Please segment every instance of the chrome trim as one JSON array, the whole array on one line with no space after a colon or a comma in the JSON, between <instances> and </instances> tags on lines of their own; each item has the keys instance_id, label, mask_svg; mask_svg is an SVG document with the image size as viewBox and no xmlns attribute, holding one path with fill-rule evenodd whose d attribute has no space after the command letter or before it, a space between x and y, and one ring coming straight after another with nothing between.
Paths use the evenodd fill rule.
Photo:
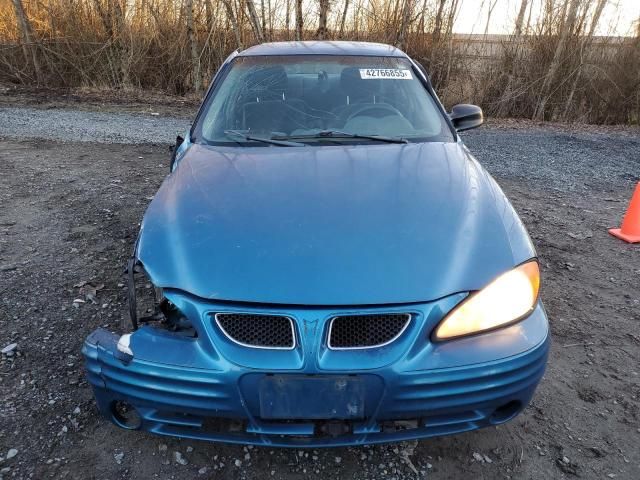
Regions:
<instances>
[{"instance_id":1,"label":"chrome trim","mask_svg":"<svg viewBox=\"0 0 640 480\"><path fill-rule=\"evenodd\" d=\"M295 349L297 345L295 328L293 319L287 315L266 313L246 312L237 312L219 312L214 314L214 319L219 329L221 330L225 337L235 344L248 348L271 350L291 350ZM220 323L218 319L218 315L244 315L282 317L286 318L289 322L292 336L292 347L275 347L255 345L246 344L235 339L231 336L229 334Z\"/></svg>"},{"instance_id":2,"label":"chrome trim","mask_svg":"<svg viewBox=\"0 0 640 480\"><path fill-rule=\"evenodd\" d=\"M407 313L401 314L394 312L382 312L382 313L352 314L345 314L333 316L330 321L327 337L327 345L328 349L336 351L345 350L359 350L383 347L392 343L398 339L405 331L411 322L412 314ZM331 335L334 321L339 318L351 316L374 316L377 315L403 315L406 317L406 321L404 325L397 335L396 335L391 339L386 342L379 344L367 346L347 347L333 347L331 344Z\"/></svg>"}]
</instances>

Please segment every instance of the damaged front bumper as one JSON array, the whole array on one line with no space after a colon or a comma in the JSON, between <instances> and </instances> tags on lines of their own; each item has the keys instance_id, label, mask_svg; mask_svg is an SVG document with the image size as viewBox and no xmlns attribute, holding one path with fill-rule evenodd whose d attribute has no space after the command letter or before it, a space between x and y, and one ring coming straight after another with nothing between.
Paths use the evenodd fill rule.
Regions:
<instances>
[{"instance_id":1,"label":"damaged front bumper","mask_svg":"<svg viewBox=\"0 0 640 480\"><path fill-rule=\"evenodd\" d=\"M505 422L518 414L529 402L544 372L549 346L547 319L541 304L522 322L501 330L449 342L433 343L428 339L432 328L460 298L453 296L436 302L384 310L411 311L412 322L400 338L383 348L339 351L328 349L324 344L327 322L336 312L332 310L293 308L286 312L295 322L300 341L294 350L262 350L229 344L209 319L212 311L235 312L236 306L207 302L173 291L170 299L196 322L197 337L185 337L146 326L130 334L129 353L117 348L119 336L102 329L95 330L86 340L83 349L88 379L94 390L99 409L104 416L123 428L140 429L159 434L212 441L273 446L332 446L382 443L458 433ZM281 388L280 405L270 405L265 416L265 400L275 386ZM328 404L335 415L326 414ZM275 313L270 307L259 311ZM318 395L309 394L317 386Z\"/></svg>"}]
</instances>

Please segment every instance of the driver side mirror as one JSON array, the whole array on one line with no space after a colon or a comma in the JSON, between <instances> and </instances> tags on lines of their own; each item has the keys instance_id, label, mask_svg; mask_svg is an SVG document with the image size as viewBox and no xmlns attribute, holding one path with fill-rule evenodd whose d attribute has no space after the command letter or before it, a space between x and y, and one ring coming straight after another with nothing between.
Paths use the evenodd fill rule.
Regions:
<instances>
[{"instance_id":1,"label":"driver side mirror","mask_svg":"<svg viewBox=\"0 0 640 480\"><path fill-rule=\"evenodd\" d=\"M458 132L478 127L483 124L484 120L482 109L476 105L464 104L459 104L452 107L452 111L449 115L454 127Z\"/></svg>"},{"instance_id":2,"label":"driver side mirror","mask_svg":"<svg viewBox=\"0 0 640 480\"><path fill-rule=\"evenodd\" d=\"M169 171L172 172L173 170L177 155L178 150L184 141L184 138L181 136L177 136L175 145L170 147L171 155L169 167Z\"/></svg>"}]
</instances>

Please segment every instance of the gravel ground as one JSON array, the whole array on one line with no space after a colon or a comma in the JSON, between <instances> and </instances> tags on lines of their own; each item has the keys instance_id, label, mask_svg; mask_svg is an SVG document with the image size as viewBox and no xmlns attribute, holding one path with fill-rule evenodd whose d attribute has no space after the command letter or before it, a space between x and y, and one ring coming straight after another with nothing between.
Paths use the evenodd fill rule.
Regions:
<instances>
[{"instance_id":1,"label":"gravel ground","mask_svg":"<svg viewBox=\"0 0 640 480\"><path fill-rule=\"evenodd\" d=\"M594 186L610 187L615 188L638 179L640 175L640 128L630 129L623 131L610 131L594 128L590 131L572 131L564 127L547 128L538 126L531 126L525 130L521 129L508 129L499 124L499 128L482 128L463 133L465 143L489 171L493 175L528 181L535 185L562 191L587 192Z\"/></svg>"},{"instance_id":2,"label":"gravel ground","mask_svg":"<svg viewBox=\"0 0 640 480\"><path fill-rule=\"evenodd\" d=\"M190 126L190 120L162 117L151 112L146 114L135 114L59 109L49 109L0 107L0 134L9 138L36 138L67 142L87 142L129 144L156 143L170 143L175 141L176 136L185 132Z\"/></svg>"},{"instance_id":3,"label":"gravel ground","mask_svg":"<svg viewBox=\"0 0 640 480\"><path fill-rule=\"evenodd\" d=\"M0 108L0 287L0 348L9 347L0 357L0 478L223 478L227 479L428 478L640 478L640 247L625 244L607 235L606 227L618 225L640 170L640 132L630 129L572 129L498 123L464 134L467 144L501 184L526 223L540 254L544 281L543 296L552 324L553 344L548 371L530 407L512 422L499 427L445 438L383 446L316 450L250 448L186 441L121 430L98 417L89 387L84 380L80 350L83 338L98 325L117 330L126 311L122 270L146 205L167 172L167 142L185 129L185 119L85 111ZM83 281L98 286L95 302L75 303Z\"/></svg>"}]
</instances>

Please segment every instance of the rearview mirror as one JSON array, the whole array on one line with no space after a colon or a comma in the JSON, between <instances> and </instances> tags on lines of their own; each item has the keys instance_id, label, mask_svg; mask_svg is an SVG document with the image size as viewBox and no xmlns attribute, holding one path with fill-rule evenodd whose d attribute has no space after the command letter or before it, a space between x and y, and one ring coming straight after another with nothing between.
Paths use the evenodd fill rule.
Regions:
<instances>
[{"instance_id":1,"label":"rearview mirror","mask_svg":"<svg viewBox=\"0 0 640 480\"><path fill-rule=\"evenodd\" d=\"M453 107L449 116L456 131L463 131L478 127L483 124L484 120L482 109L476 105L464 104L458 104Z\"/></svg>"}]
</instances>

